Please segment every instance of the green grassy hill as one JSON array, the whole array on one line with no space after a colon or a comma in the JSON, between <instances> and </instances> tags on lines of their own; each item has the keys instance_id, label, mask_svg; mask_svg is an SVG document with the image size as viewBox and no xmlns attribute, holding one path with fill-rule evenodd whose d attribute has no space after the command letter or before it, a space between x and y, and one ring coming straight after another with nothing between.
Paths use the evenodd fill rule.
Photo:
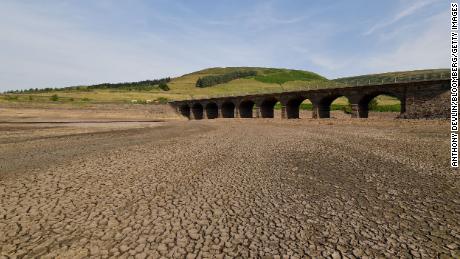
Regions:
<instances>
[{"instance_id":1,"label":"green grassy hill","mask_svg":"<svg viewBox=\"0 0 460 259\"><path fill-rule=\"evenodd\" d=\"M326 85L329 80L317 74L311 72L298 70L246 67L234 67L230 68L214 68L202 70L194 73L189 74L173 79L169 84L172 93L179 95L178 98L202 97L237 94L260 93L270 91L282 91L286 89L291 89L316 85ZM234 80L227 83L205 88L198 88L194 85L199 78L211 75L220 75L235 71L243 71L245 70L257 71L257 76L248 77Z\"/></svg>"},{"instance_id":2,"label":"green grassy hill","mask_svg":"<svg viewBox=\"0 0 460 259\"><path fill-rule=\"evenodd\" d=\"M397 72L350 77L331 80L309 71L285 69L252 67L229 67L225 68L211 68L184 75L170 80L167 84L170 90L166 91L161 89L151 81L143 81L135 83L127 83L117 84L117 89L105 86L101 88L95 88L91 86L80 86L29 92L0 94L0 102L49 103L67 103L79 105L84 105L90 103L164 103L170 100L178 100L192 98L204 98L212 96L253 94L268 92L275 92L287 90L293 90L337 87L343 85L347 82L354 82L358 81L362 83L392 80L396 77L409 77L420 78L427 74L437 76L441 73L448 75L449 69L422 70L416 71ZM256 71L258 75L236 79L226 83L204 88L195 87L197 80L203 77L221 75L236 71ZM142 87L135 88L131 86L139 86L142 82ZM118 87L121 85L127 85L127 87Z\"/></svg>"}]
</instances>

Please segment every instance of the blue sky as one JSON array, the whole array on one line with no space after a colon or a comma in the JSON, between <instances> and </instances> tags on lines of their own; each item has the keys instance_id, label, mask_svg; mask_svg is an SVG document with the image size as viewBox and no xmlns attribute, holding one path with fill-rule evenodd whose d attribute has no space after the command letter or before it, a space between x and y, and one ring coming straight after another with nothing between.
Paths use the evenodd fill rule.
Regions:
<instances>
[{"instance_id":1,"label":"blue sky","mask_svg":"<svg viewBox=\"0 0 460 259\"><path fill-rule=\"evenodd\" d=\"M209 67L243 66L281 67L313 71L329 78L393 71L444 67L449 67L449 0L319 0L315 1L309 0L197 0L193 1L179 0L120 0L36 1L0 0L0 91L25 88L55 87L110 82L134 81L180 75Z\"/></svg>"}]
</instances>

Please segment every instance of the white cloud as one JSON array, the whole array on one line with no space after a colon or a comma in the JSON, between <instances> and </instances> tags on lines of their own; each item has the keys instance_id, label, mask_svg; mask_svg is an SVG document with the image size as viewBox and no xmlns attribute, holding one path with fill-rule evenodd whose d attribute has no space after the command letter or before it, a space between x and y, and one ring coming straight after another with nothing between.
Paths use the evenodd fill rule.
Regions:
<instances>
[{"instance_id":1,"label":"white cloud","mask_svg":"<svg viewBox=\"0 0 460 259\"><path fill-rule=\"evenodd\" d=\"M307 14L300 16L288 16L290 17L281 16L278 11L274 1L266 1L256 5L240 17L240 22L251 27L259 29L265 29L270 27L274 25L290 25L299 23L306 20L311 16Z\"/></svg>"},{"instance_id":2,"label":"white cloud","mask_svg":"<svg viewBox=\"0 0 460 259\"><path fill-rule=\"evenodd\" d=\"M368 70L375 72L417 69L432 68L444 68L449 66L449 17L444 14L446 13L442 13L429 18L429 26L423 29L421 33L414 37L408 37L395 48L394 51L387 53L380 53L376 55L367 62Z\"/></svg>"},{"instance_id":3,"label":"white cloud","mask_svg":"<svg viewBox=\"0 0 460 259\"><path fill-rule=\"evenodd\" d=\"M407 6L402 6L402 10L401 10L394 15L391 19L385 20L372 26L369 30L364 33L364 35L370 35L380 30L392 25L409 16L414 14L415 13L419 10L435 2L435 0L416 0L411 3L411 5Z\"/></svg>"},{"instance_id":4,"label":"white cloud","mask_svg":"<svg viewBox=\"0 0 460 259\"><path fill-rule=\"evenodd\" d=\"M443 12L427 18L423 22L419 20L419 25L423 24L424 28L414 28L412 25L406 24L402 27L395 28L391 31L374 47L376 51L369 53L343 53L332 55L330 52L309 50L306 54L311 62L318 67L317 72L321 73L328 78L332 78L373 73L378 73L421 69L444 68L449 67L449 17Z\"/></svg>"}]
</instances>

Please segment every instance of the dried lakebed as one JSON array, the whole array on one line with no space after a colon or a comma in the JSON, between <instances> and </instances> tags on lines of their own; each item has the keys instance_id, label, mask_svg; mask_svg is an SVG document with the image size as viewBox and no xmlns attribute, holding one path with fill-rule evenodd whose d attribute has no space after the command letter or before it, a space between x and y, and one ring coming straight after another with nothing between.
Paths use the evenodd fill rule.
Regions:
<instances>
[{"instance_id":1,"label":"dried lakebed","mask_svg":"<svg viewBox=\"0 0 460 259\"><path fill-rule=\"evenodd\" d=\"M460 257L460 187L459 174L449 168L448 122L439 121L361 120L215 120L211 121L169 122L154 126L142 125L119 125L92 127L85 125L0 125L0 258L41 256L69 258L103 257L140 258L175 258L294 257L364 258L369 257Z\"/></svg>"}]
</instances>

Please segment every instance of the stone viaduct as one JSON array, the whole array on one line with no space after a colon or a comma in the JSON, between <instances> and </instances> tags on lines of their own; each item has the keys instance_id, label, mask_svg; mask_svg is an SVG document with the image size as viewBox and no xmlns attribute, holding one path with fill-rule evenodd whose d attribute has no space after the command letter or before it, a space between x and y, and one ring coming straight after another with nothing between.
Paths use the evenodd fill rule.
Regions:
<instances>
[{"instance_id":1,"label":"stone viaduct","mask_svg":"<svg viewBox=\"0 0 460 259\"><path fill-rule=\"evenodd\" d=\"M241 118L274 118L274 106L279 101L281 105L281 117L285 119L292 119L299 118L299 108L301 103L307 99L311 101L313 107L312 118L329 118L331 103L337 98L343 96L347 97L351 106L351 118L368 118L368 104L375 97L382 94L388 95L398 98L401 103L401 111L400 118L450 118L450 79L438 79L436 80L425 80L405 82L396 82L381 84L322 89L291 91L276 93L243 95L239 96L227 96L211 98L174 101L170 102L177 112L190 119Z\"/></svg>"}]
</instances>

